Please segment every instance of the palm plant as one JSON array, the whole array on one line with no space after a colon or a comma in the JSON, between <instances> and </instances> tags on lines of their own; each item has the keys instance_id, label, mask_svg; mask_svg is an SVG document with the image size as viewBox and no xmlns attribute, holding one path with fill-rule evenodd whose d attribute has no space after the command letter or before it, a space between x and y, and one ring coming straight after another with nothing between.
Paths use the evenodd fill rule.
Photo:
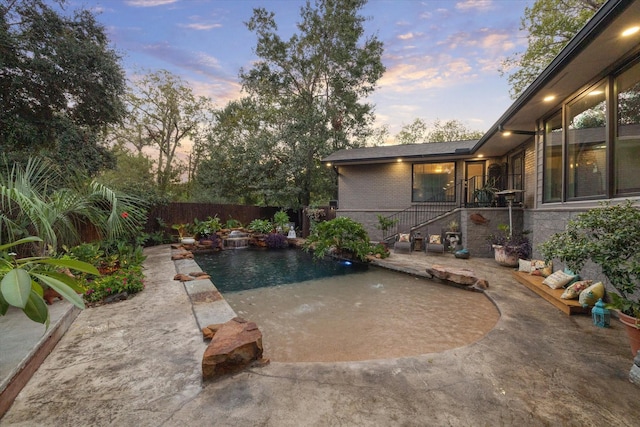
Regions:
<instances>
[{"instance_id":1,"label":"palm plant","mask_svg":"<svg viewBox=\"0 0 640 427\"><path fill-rule=\"evenodd\" d=\"M48 248L57 249L63 245L75 245L81 241L80 228L83 224L93 224L100 237L110 239L132 235L137 232L144 219L144 206L138 201L126 195L118 193L97 182L75 177L62 179L53 165L42 159L30 158L24 166L14 163L10 165L4 158L4 168L0 168L0 243L11 242L27 236L38 236L41 240L33 243L36 255L43 255ZM53 187L52 183L63 183L67 185Z\"/></svg>"}]
</instances>

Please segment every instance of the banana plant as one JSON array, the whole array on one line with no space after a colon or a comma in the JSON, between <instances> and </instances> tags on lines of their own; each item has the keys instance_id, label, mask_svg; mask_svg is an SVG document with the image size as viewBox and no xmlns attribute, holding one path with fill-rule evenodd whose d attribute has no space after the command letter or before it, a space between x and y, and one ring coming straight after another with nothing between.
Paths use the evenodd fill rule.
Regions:
<instances>
[{"instance_id":1,"label":"banana plant","mask_svg":"<svg viewBox=\"0 0 640 427\"><path fill-rule=\"evenodd\" d=\"M44 293L43 285L51 288L57 292L65 299L81 309L85 307L81 294L83 290L79 283L72 277L55 269L69 269L94 275L99 275L98 270L90 264L81 261L69 259L58 259L44 256L36 257L16 258L16 254L7 251L11 248L23 244L33 243L37 244L42 242L42 238L31 236L0 246L0 315L5 315L10 305L19 308L33 321L44 324L48 328L50 322L48 309L43 298Z\"/></svg>"}]
</instances>

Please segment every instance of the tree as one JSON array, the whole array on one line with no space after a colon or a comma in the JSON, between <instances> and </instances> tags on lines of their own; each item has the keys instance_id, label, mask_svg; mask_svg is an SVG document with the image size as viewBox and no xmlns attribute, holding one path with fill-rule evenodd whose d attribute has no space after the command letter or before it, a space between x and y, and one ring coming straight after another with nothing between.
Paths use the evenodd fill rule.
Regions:
<instances>
[{"instance_id":1,"label":"tree","mask_svg":"<svg viewBox=\"0 0 640 427\"><path fill-rule=\"evenodd\" d=\"M436 118L430 128L426 122L417 117L412 124L404 126L396 136L396 141L401 144L412 144L430 142L446 142L467 140L478 139L482 137L483 131L473 131L469 129L461 122L454 119L443 122Z\"/></svg>"},{"instance_id":2,"label":"tree","mask_svg":"<svg viewBox=\"0 0 640 427\"><path fill-rule=\"evenodd\" d=\"M125 80L118 55L110 48L104 27L97 23L94 16L88 10L77 10L69 17L61 15L43 0L0 0L0 109L0 146L5 154L15 161L22 161L32 155L38 154L52 158L61 165L93 175L99 170L112 164L113 160L102 144L103 131L106 125L117 122L125 111L122 99L125 88ZM58 0L60 7L64 7L64 0Z\"/></svg>"},{"instance_id":3,"label":"tree","mask_svg":"<svg viewBox=\"0 0 640 427\"><path fill-rule=\"evenodd\" d=\"M513 70L508 76L508 82L511 87L510 92L512 99L517 98L542 72L595 13L607 0L536 0L532 7L526 7L521 23L520 29L527 32L528 45L526 51L515 54L502 62L500 71L503 76Z\"/></svg>"},{"instance_id":4,"label":"tree","mask_svg":"<svg viewBox=\"0 0 640 427\"><path fill-rule=\"evenodd\" d=\"M415 144L420 143L427 142L426 138L427 130L427 125L421 118L416 118L412 123L408 125L404 125L400 131L396 136L396 142L400 144Z\"/></svg>"},{"instance_id":5,"label":"tree","mask_svg":"<svg viewBox=\"0 0 640 427\"><path fill-rule=\"evenodd\" d=\"M481 138L485 132L479 131L474 131L470 130L461 122L455 119L442 122L437 118L433 123L433 127L426 135L426 140L430 142L445 142L469 140Z\"/></svg>"},{"instance_id":6,"label":"tree","mask_svg":"<svg viewBox=\"0 0 640 427\"><path fill-rule=\"evenodd\" d=\"M320 166L321 158L338 149L362 146L371 132L373 105L362 102L372 91L385 69L381 61L382 43L374 36L364 38L363 17L358 13L367 0L316 0L314 7L309 1L301 9L301 22L297 25L299 32L286 41L278 35L274 15L262 8L255 9L252 17L247 24L248 29L256 33L258 39L255 51L259 59L249 71L241 70L240 75L244 88L258 108L266 108L270 110L266 115L270 121L267 127L270 135L265 146L278 153L277 162L278 189L294 196L298 205L309 205L313 199L330 198L336 185L336 177L330 175L331 171Z\"/></svg>"},{"instance_id":7,"label":"tree","mask_svg":"<svg viewBox=\"0 0 640 427\"><path fill-rule=\"evenodd\" d=\"M146 75L136 82L133 89L127 96L130 109L130 116L124 129L124 135L120 136L135 146L140 153L143 147L149 146L157 150L158 156L155 162L156 170L156 182L161 193L165 194L168 190L170 184L178 181L182 168L176 154L178 148L182 147L184 142L197 134L199 126L203 126L210 101L205 97L196 97L190 87L178 77L165 70L161 70Z\"/></svg>"}]
</instances>

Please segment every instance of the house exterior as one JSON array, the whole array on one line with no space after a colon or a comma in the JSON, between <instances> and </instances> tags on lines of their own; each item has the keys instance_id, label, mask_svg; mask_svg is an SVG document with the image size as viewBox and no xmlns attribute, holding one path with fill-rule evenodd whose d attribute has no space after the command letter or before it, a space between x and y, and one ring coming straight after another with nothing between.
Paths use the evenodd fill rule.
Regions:
<instances>
[{"instance_id":1,"label":"house exterior","mask_svg":"<svg viewBox=\"0 0 640 427\"><path fill-rule=\"evenodd\" d=\"M552 234L563 230L567 221L577 214L604 201L616 203L629 199L640 199L640 30L640 0L609 0L538 77L479 140L365 148L337 151L322 161L335 169L338 175L338 215L350 217L364 224L374 240L386 237L377 227L378 215L393 216L400 221L390 235L396 232L428 233L445 228L450 219L458 220L462 229L462 243L475 256L493 256L485 237L496 230L498 224L510 223L505 200L500 198L487 207L478 198L482 186L489 182L500 190L514 190L512 218L514 228L530 230L534 249ZM470 221L474 213L488 221L478 223ZM429 215L422 214L434 206L439 207Z\"/></svg>"}]
</instances>

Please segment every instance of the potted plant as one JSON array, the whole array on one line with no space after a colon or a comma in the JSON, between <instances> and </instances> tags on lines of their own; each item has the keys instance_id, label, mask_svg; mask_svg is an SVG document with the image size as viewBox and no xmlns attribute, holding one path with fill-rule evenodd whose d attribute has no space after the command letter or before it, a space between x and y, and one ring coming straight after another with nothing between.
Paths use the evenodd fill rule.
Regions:
<instances>
[{"instance_id":1,"label":"potted plant","mask_svg":"<svg viewBox=\"0 0 640 427\"><path fill-rule=\"evenodd\" d=\"M517 266L519 259L525 259L529 258L531 251L531 244L527 235L530 231L512 232L511 228L506 224L500 224L496 233L489 235L487 239L491 244L494 251L495 260L501 265L510 267Z\"/></svg>"},{"instance_id":2,"label":"potted plant","mask_svg":"<svg viewBox=\"0 0 640 427\"><path fill-rule=\"evenodd\" d=\"M172 224L172 228L178 232L180 242L186 244L191 244L195 243L195 239L190 234L192 228L190 224L184 223Z\"/></svg>"},{"instance_id":3,"label":"potted plant","mask_svg":"<svg viewBox=\"0 0 640 427\"><path fill-rule=\"evenodd\" d=\"M588 260L599 266L615 291L607 293L609 300L608 306L618 311L620 320L627 328L631 342L634 357L640 347L640 298L637 291L640 278L640 212L634 205L632 201L627 200L624 204L614 205L602 201L600 208L594 208L579 214L574 220L569 221L565 231L553 235L538 247L541 253L547 260L556 258L563 262L574 272L579 273Z\"/></svg>"},{"instance_id":4,"label":"potted plant","mask_svg":"<svg viewBox=\"0 0 640 427\"><path fill-rule=\"evenodd\" d=\"M489 207L493 202L495 198L495 195L498 190L496 187L496 179L492 178L485 181L482 187L475 189L473 193L474 199L479 207Z\"/></svg>"},{"instance_id":5,"label":"potted plant","mask_svg":"<svg viewBox=\"0 0 640 427\"><path fill-rule=\"evenodd\" d=\"M458 249L458 248L461 243L461 237L460 228L459 224L457 220L451 220L447 226L447 230L445 233L446 239L449 244L449 248L450 252L455 253Z\"/></svg>"}]
</instances>

